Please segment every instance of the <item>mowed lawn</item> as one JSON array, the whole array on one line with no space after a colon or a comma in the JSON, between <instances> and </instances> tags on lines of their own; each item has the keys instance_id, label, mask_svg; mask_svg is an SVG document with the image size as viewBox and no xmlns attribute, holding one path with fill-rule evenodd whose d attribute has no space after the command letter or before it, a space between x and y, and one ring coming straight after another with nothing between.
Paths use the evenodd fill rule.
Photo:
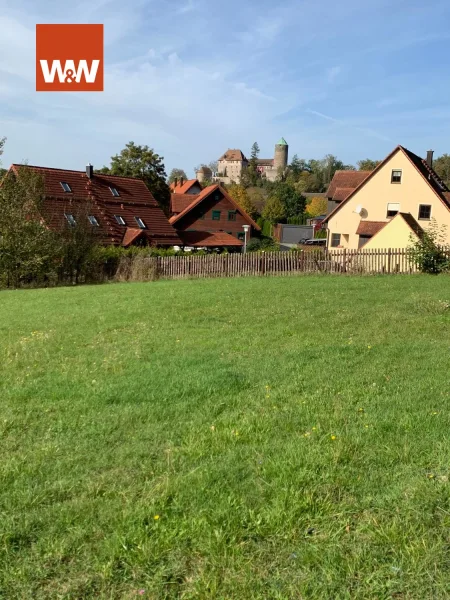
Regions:
<instances>
[{"instance_id":1,"label":"mowed lawn","mask_svg":"<svg viewBox=\"0 0 450 600\"><path fill-rule=\"evenodd\" d=\"M203 599L442 599L450 597L450 418L450 278L445 276L339 277L308 276L291 278L196 280L4 292L0 294L0 599Z\"/></svg>"}]
</instances>

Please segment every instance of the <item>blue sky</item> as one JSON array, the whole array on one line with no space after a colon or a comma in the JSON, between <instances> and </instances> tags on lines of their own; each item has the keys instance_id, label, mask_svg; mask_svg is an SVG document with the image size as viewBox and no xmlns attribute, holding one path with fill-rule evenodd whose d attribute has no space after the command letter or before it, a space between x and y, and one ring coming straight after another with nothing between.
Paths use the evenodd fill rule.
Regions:
<instances>
[{"instance_id":1,"label":"blue sky","mask_svg":"<svg viewBox=\"0 0 450 600\"><path fill-rule=\"evenodd\" d=\"M166 170L182 167L192 176L195 165L218 158L227 148L241 148L246 154L257 139L263 157L272 155L275 142L283 135L290 145L290 156L296 153L303 158L319 158L331 152L347 163L355 163L359 158L383 158L399 143L422 155L431 147L438 155L450 151L450 78L448 63L450 4L447 0L410 0L362 2L358 0L268 1L163 0L0 0L0 135L8 138L2 166L27 159L32 164L81 170L88 161L100 168L130 140L151 146L165 158ZM35 93L35 23L105 23L105 91L101 93Z\"/></svg>"}]
</instances>

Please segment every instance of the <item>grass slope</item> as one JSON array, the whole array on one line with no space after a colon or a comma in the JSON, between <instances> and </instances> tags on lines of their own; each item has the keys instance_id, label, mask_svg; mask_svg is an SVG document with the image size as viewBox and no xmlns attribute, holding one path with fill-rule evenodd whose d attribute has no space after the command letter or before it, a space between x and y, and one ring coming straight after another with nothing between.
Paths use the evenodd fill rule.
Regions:
<instances>
[{"instance_id":1,"label":"grass slope","mask_svg":"<svg viewBox=\"0 0 450 600\"><path fill-rule=\"evenodd\" d=\"M449 432L450 282L447 277L404 276L387 278L314 277L185 281L7 292L0 296L0 597L5 599L228 598L437 599L450 597L449 556Z\"/></svg>"}]
</instances>

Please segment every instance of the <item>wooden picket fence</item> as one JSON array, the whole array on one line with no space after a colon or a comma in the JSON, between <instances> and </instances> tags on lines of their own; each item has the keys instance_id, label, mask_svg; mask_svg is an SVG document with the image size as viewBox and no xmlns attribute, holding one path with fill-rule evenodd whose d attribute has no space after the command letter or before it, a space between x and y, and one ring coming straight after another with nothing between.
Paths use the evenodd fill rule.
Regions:
<instances>
[{"instance_id":1,"label":"wooden picket fence","mask_svg":"<svg viewBox=\"0 0 450 600\"><path fill-rule=\"evenodd\" d=\"M315 249L310 251L249 253L245 254L221 254L162 257L154 257L145 259L152 262L157 277L165 279L227 277L285 275L292 275L306 273L365 274L410 274L419 272L406 249L372 250L333 250Z\"/></svg>"}]
</instances>

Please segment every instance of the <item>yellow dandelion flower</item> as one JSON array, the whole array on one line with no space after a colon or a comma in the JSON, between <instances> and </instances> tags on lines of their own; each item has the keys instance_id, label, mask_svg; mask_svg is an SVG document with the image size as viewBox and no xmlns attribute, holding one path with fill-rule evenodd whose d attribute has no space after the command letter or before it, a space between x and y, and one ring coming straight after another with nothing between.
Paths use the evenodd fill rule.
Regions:
<instances>
[{"instance_id":1,"label":"yellow dandelion flower","mask_svg":"<svg viewBox=\"0 0 450 600\"><path fill-rule=\"evenodd\" d=\"M368 349L371 349L373 347L370 345L368 345Z\"/></svg>"},{"instance_id":2,"label":"yellow dandelion flower","mask_svg":"<svg viewBox=\"0 0 450 600\"><path fill-rule=\"evenodd\" d=\"M154 518L154 520L159 520L160 519L160 515L155 515Z\"/></svg>"},{"instance_id":3,"label":"yellow dandelion flower","mask_svg":"<svg viewBox=\"0 0 450 600\"><path fill-rule=\"evenodd\" d=\"M331 440L336 440L336 435L331 435Z\"/></svg>"},{"instance_id":4,"label":"yellow dandelion flower","mask_svg":"<svg viewBox=\"0 0 450 600\"><path fill-rule=\"evenodd\" d=\"M312 426L312 430L315 431L318 429L314 426L313 428Z\"/></svg>"}]
</instances>

